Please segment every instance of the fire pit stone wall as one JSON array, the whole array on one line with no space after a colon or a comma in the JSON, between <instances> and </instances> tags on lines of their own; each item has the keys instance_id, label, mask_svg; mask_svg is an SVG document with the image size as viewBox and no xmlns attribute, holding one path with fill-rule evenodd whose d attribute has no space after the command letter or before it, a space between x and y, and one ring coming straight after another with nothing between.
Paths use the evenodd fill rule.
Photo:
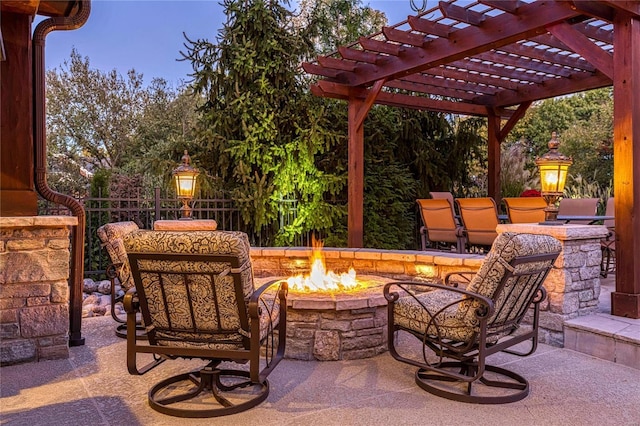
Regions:
<instances>
[{"instance_id":1,"label":"fire pit stone wall","mask_svg":"<svg viewBox=\"0 0 640 426\"><path fill-rule=\"evenodd\" d=\"M287 317L287 338L286 357L295 359L324 361L373 357L387 350L387 303L382 294L383 285L391 280L416 279L440 280L447 272L464 270L478 271L484 256L441 253L428 253L416 251L395 251L368 249L348 249L322 248L327 269L336 272L345 272L353 266L359 278L368 283L367 288L341 293L289 293ZM254 272L258 285L275 277L287 277L309 273L309 259L313 250L306 248L251 248L251 255Z\"/></svg>"}]
</instances>

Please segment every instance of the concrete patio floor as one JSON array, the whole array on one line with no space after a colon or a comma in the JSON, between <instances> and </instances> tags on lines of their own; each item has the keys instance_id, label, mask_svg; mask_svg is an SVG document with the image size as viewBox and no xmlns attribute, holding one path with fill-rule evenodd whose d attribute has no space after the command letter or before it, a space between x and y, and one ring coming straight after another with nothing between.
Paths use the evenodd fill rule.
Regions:
<instances>
[{"instance_id":1,"label":"concrete patio floor","mask_svg":"<svg viewBox=\"0 0 640 426\"><path fill-rule=\"evenodd\" d=\"M567 349L541 345L532 356L521 358L507 354L496 354L489 359L492 363L515 371L530 380L531 392L523 401L502 405L476 405L451 401L425 393L414 382L414 368L396 361L387 353L368 359L348 361L310 362L284 359L270 377L271 392L267 400L254 409L236 415L210 419L181 419L160 414L151 409L147 402L148 389L163 378L200 367L203 362L194 360L169 361L143 376L129 376L125 364L126 342L114 335L114 322L108 317L84 319L82 328L87 345L71 348L70 359L9 366L0 368L0 425L173 425L177 424L292 425L488 425L640 425L640 370Z\"/></svg>"}]
</instances>

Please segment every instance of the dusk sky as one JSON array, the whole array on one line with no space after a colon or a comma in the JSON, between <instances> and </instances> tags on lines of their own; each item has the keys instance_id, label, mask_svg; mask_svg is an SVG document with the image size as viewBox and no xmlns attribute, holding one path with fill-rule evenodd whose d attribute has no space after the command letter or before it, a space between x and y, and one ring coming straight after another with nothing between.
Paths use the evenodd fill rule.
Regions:
<instances>
[{"instance_id":1,"label":"dusk sky","mask_svg":"<svg viewBox=\"0 0 640 426\"><path fill-rule=\"evenodd\" d=\"M186 81L191 68L187 61L177 61L184 42L183 31L191 39L206 38L214 42L225 18L222 7L217 0L182 1L174 0L155 1L145 0L93 0L90 18L82 28L71 31L58 31L50 33L46 39L46 69L57 68L69 58L73 46L83 56L89 57L91 67L107 72L115 68L123 76L132 68L143 74L145 84L149 84L154 77L162 77L175 87L182 81ZM409 14L413 14L409 0L365 0L362 4L367 4L386 13L389 23L394 24L405 20ZM413 2L419 6L423 5L421 0ZM433 2L429 2L429 7L433 6Z\"/></svg>"}]
</instances>

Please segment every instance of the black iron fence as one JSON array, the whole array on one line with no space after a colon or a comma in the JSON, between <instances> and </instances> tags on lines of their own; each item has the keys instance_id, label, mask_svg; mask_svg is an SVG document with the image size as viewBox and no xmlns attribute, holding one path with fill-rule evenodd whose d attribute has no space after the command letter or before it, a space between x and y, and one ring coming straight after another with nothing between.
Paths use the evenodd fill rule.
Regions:
<instances>
[{"instance_id":1,"label":"black iron fence","mask_svg":"<svg viewBox=\"0 0 640 426\"><path fill-rule=\"evenodd\" d=\"M84 272L86 277L100 279L104 278L104 272L109 263L109 259L97 235L97 229L105 223L124 221L134 221L141 229L153 229L153 221L179 219L181 204L174 198L170 198L163 194L160 188L155 188L151 196L140 192L130 198L91 197L77 199L84 207L86 215ZM243 231L247 233L253 246L264 246L273 244L277 230L266 230L256 232L242 220L240 210L232 198L223 193L219 193L213 198L192 200L193 219L212 219L217 221L218 229ZM297 201L285 199L281 201L278 225L281 228L290 224L297 218ZM71 215L70 211L63 206L40 200L40 215ZM297 238L293 245L304 246L310 245L310 235L305 235Z\"/></svg>"}]
</instances>

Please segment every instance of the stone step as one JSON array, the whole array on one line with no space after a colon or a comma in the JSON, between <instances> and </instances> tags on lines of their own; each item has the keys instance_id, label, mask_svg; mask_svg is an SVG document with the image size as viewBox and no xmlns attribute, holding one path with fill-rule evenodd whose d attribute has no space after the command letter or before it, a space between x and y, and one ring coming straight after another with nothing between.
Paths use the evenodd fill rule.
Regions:
<instances>
[{"instance_id":1,"label":"stone step","mask_svg":"<svg viewBox=\"0 0 640 426\"><path fill-rule=\"evenodd\" d=\"M605 313L598 313L580 317L564 322L564 348L573 350L640 370L640 319L633 319L615 316Z\"/></svg>"}]
</instances>

